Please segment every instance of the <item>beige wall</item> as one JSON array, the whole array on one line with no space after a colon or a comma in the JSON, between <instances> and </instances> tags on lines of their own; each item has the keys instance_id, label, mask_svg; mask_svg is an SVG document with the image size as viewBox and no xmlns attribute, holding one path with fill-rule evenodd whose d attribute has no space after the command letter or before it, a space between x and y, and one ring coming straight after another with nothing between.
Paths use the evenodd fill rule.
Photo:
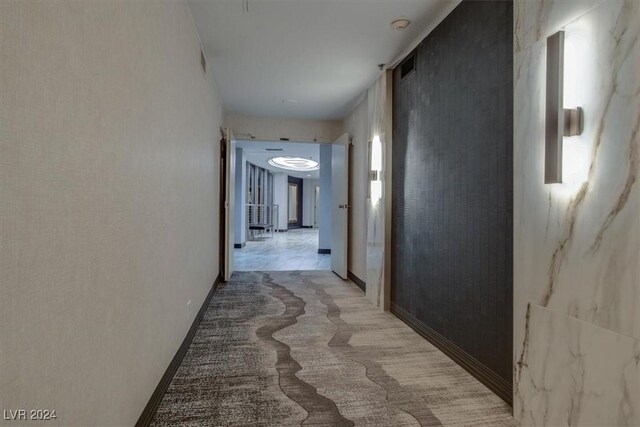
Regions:
<instances>
[{"instance_id":1,"label":"beige wall","mask_svg":"<svg viewBox=\"0 0 640 427\"><path fill-rule=\"evenodd\" d=\"M185 1L149 2L7 0L0 2L0 265L0 409L55 409L59 419L46 425L133 425L178 348L218 272L218 149L221 110L210 74L205 81L199 65L199 41ZM186 307L191 299L190 319Z\"/></svg>"},{"instance_id":2,"label":"beige wall","mask_svg":"<svg viewBox=\"0 0 640 427\"><path fill-rule=\"evenodd\" d=\"M367 208L368 186L368 133L367 98L365 97L356 108L344 121L344 131L352 137L352 145L350 153L349 178L349 198L351 206L349 213L349 229L348 270L362 280L366 282L366 255L367 233Z\"/></svg>"},{"instance_id":3,"label":"beige wall","mask_svg":"<svg viewBox=\"0 0 640 427\"><path fill-rule=\"evenodd\" d=\"M269 141L275 141L281 138L288 138L292 141L312 141L328 143L335 141L342 133L343 124L341 120L314 120L304 119L270 118L228 114L224 116L224 126L232 129L237 139L245 140L250 139L252 135L256 140Z\"/></svg>"}]
</instances>

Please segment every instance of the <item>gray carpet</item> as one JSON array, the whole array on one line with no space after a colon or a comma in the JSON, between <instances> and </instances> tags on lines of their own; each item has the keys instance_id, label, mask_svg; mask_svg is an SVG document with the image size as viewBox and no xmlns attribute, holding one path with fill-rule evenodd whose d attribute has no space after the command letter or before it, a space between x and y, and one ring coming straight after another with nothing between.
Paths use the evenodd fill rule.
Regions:
<instances>
[{"instance_id":1,"label":"gray carpet","mask_svg":"<svg viewBox=\"0 0 640 427\"><path fill-rule=\"evenodd\" d=\"M392 315L380 312L368 303L360 289L330 273L321 271L283 272L251 272L235 273L231 281L215 293L184 360L168 389L153 420L153 426L282 426L286 425L369 426L412 426L467 425L508 426L515 425L508 406L476 380Z\"/></svg>"}]
</instances>

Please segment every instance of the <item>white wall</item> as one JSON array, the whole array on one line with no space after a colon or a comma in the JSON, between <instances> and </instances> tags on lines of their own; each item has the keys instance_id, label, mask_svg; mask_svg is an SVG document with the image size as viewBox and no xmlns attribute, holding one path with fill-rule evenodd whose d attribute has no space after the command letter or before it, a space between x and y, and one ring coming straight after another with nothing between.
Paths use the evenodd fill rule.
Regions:
<instances>
[{"instance_id":1,"label":"white wall","mask_svg":"<svg viewBox=\"0 0 640 427\"><path fill-rule=\"evenodd\" d=\"M392 70L387 70L368 90L367 96L368 112L368 140L372 140L377 135L380 139L382 155L382 188L379 200L371 197L367 201L367 233L366 256L366 290L367 298L377 307L389 311L390 297L390 268L391 238L390 234L391 214L391 198L387 196L391 191L392 110Z\"/></svg>"},{"instance_id":2,"label":"white wall","mask_svg":"<svg viewBox=\"0 0 640 427\"><path fill-rule=\"evenodd\" d=\"M302 225L305 227L312 227L314 224L314 209L315 187L319 185L319 180L309 179L303 179L303 220Z\"/></svg>"},{"instance_id":3,"label":"white wall","mask_svg":"<svg viewBox=\"0 0 640 427\"><path fill-rule=\"evenodd\" d=\"M352 144L350 152L349 177L349 202L351 206L349 213L349 237L348 260L348 270L362 280L366 280L367 219L368 171L368 136L367 97L365 97L351 114L344 120L344 131L352 137Z\"/></svg>"},{"instance_id":4,"label":"white wall","mask_svg":"<svg viewBox=\"0 0 640 427\"><path fill-rule=\"evenodd\" d=\"M89 2L65 1L1 1L0 10L0 206L0 403L3 409L57 409L58 420L45 423L52 426L134 425L186 334L193 319L218 274L219 151L221 108L210 73L205 81L200 66L199 40L185 1ZM188 318L187 301L191 300L191 314Z\"/></svg>"},{"instance_id":5,"label":"white wall","mask_svg":"<svg viewBox=\"0 0 640 427\"><path fill-rule=\"evenodd\" d=\"M242 245L246 244L246 202L247 198L246 191L246 177L247 167L246 154L242 148L236 148L235 201L235 208L234 233L235 245Z\"/></svg>"},{"instance_id":6,"label":"white wall","mask_svg":"<svg viewBox=\"0 0 640 427\"><path fill-rule=\"evenodd\" d=\"M278 205L278 219L277 230L288 230L288 213L287 209L288 205L288 175L285 173L274 173L274 204Z\"/></svg>"},{"instance_id":7,"label":"white wall","mask_svg":"<svg viewBox=\"0 0 640 427\"><path fill-rule=\"evenodd\" d=\"M332 214L331 201L331 169L332 145L320 145L320 202L318 223L319 227L319 249L331 250L331 220Z\"/></svg>"},{"instance_id":8,"label":"white wall","mask_svg":"<svg viewBox=\"0 0 640 427\"><path fill-rule=\"evenodd\" d=\"M633 0L518 1L514 2L514 246L514 415L520 425L640 425L640 185L637 181L640 149L640 2ZM581 106L584 110L584 128L581 135L564 139L563 184L544 184L545 86L546 36L561 29L565 30L565 106Z\"/></svg>"},{"instance_id":9,"label":"white wall","mask_svg":"<svg viewBox=\"0 0 640 427\"><path fill-rule=\"evenodd\" d=\"M319 120L297 119L271 118L227 114L224 118L225 127L230 127L239 139L251 139L252 135L256 140L267 141L278 141L282 138L288 138L292 141L315 141L321 143L331 143L342 134L342 121L338 120Z\"/></svg>"}]
</instances>

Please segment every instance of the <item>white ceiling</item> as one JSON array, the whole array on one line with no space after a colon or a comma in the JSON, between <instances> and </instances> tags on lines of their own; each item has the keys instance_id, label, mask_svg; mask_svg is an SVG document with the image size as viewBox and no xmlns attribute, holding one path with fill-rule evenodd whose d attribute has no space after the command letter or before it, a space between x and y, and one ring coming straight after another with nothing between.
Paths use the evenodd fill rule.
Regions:
<instances>
[{"instance_id":1,"label":"white ceiling","mask_svg":"<svg viewBox=\"0 0 640 427\"><path fill-rule=\"evenodd\" d=\"M319 170L308 172L297 172L281 169L273 166L268 163L269 159L282 156L297 157L311 159L319 163L319 144L315 143L281 142L245 141L237 141L236 146L244 150L247 157L247 161L263 168L276 172L285 173L288 175L305 179L319 179ZM280 149L283 151L267 151L266 148L275 149Z\"/></svg>"},{"instance_id":2,"label":"white ceiling","mask_svg":"<svg viewBox=\"0 0 640 427\"><path fill-rule=\"evenodd\" d=\"M248 0L249 12L243 12L243 0L188 0L199 34L202 39L226 112L258 116L327 119L342 119L349 113L360 96L379 74L378 64L390 62L427 28L434 23L455 0ZM390 22L399 16L408 17L412 22L409 28L400 32L390 28ZM296 104L281 102L289 99L298 100Z\"/></svg>"}]
</instances>

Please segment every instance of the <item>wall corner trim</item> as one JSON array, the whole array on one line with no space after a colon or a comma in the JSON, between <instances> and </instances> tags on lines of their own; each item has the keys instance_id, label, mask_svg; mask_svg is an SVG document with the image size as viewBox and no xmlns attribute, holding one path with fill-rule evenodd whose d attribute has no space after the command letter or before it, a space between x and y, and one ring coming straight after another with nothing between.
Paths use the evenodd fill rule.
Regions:
<instances>
[{"instance_id":1,"label":"wall corner trim","mask_svg":"<svg viewBox=\"0 0 640 427\"><path fill-rule=\"evenodd\" d=\"M183 341L170 363L140 416L135 425L137 427L145 427L150 425L166 391L183 360L214 294L221 282L222 278L219 274L212 286Z\"/></svg>"},{"instance_id":2,"label":"wall corner trim","mask_svg":"<svg viewBox=\"0 0 640 427\"><path fill-rule=\"evenodd\" d=\"M482 383L504 401L511 406L513 406L513 386L511 382L505 380L473 357L405 310L392 302L390 308L391 313L397 317L459 365Z\"/></svg>"},{"instance_id":3,"label":"wall corner trim","mask_svg":"<svg viewBox=\"0 0 640 427\"><path fill-rule=\"evenodd\" d=\"M347 274L348 278L364 292L366 293L366 282L361 279L349 270L348 269Z\"/></svg>"}]
</instances>

